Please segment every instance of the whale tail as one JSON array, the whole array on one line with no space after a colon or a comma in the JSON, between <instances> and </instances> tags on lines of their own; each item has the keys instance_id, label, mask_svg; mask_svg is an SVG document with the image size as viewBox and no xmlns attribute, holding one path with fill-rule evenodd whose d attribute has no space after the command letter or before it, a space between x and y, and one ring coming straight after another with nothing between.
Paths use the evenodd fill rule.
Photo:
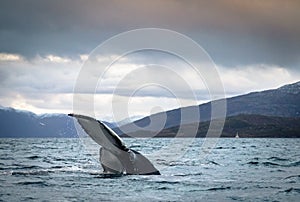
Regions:
<instances>
[{"instance_id":1,"label":"whale tail","mask_svg":"<svg viewBox=\"0 0 300 202\"><path fill-rule=\"evenodd\" d=\"M103 168L104 172L110 173L121 174L149 175L159 175L160 173L148 159L140 153L132 149L128 148L119 136L111 129L103 123L93 118L87 116L74 114L69 114L69 116L75 117L78 122L85 132L97 143L101 146L100 151L100 155L99 159Z\"/></svg>"}]
</instances>

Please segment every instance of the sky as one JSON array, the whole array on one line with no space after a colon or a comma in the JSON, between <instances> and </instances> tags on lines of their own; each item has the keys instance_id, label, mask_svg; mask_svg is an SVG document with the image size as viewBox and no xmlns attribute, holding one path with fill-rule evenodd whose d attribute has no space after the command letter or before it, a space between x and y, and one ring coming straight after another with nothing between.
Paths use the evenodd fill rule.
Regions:
<instances>
[{"instance_id":1,"label":"sky","mask_svg":"<svg viewBox=\"0 0 300 202\"><path fill-rule=\"evenodd\" d=\"M13 0L2 0L0 4L0 102L1 106L33 111L37 113L70 113L73 109L74 88L81 70L91 52L102 43L120 33L136 29L149 28L169 29L182 34L193 40L203 48L215 64L224 88L226 97L230 97L250 92L276 88L282 85L300 81L300 2L296 0L242 1L236 0L214 1L189 0L185 1L175 0L104 1L100 0L48 0L44 1L36 0L17 1ZM144 51L123 57L115 63L107 73L106 80L98 85L94 92L81 92L83 97L93 93L96 117L113 122L112 100L128 100L128 116L143 116L157 112L191 104L185 94L185 89L180 85L176 86L176 77L171 75L171 71L180 72L180 76L190 81L191 87L196 93L196 100L198 104L209 101L211 98L203 80L194 77L192 72L182 71L188 69L188 64L169 54L155 51ZM178 95L161 85L136 86L140 80L156 80L158 76L175 85ZM128 82L122 83L124 92L113 96L113 89L125 76ZM148 73L152 63L157 65L151 69L162 69L159 74ZM98 65L110 59L111 55L104 55ZM182 105L178 102L178 97L186 103ZM134 94L125 93L136 89ZM143 68L149 66L139 73L139 68ZM165 65L171 70L166 72ZM126 118L125 114L117 119Z\"/></svg>"}]
</instances>

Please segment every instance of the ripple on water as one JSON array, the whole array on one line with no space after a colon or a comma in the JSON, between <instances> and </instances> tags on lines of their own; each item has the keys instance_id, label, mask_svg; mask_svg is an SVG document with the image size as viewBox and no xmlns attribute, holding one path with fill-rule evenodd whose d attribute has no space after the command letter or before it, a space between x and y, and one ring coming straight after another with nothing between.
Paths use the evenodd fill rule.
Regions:
<instances>
[{"instance_id":1,"label":"ripple on water","mask_svg":"<svg viewBox=\"0 0 300 202\"><path fill-rule=\"evenodd\" d=\"M14 184L21 185L33 185L44 186L48 186L48 184L44 181L20 181L22 182L17 182Z\"/></svg>"},{"instance_id":2,"label":"ripple on water","mask_svg":"<svg viewBox=\"0 0 300 202\"><path fill-rule=\"evenodd\" d=\"M206 189L206 191L212 191L225 190L231 189L231 187L229 186L224 186L226 187L222 186L220 187L214 187Z\"/></svg>"},{"instance_id":3,"label":"ripple on water","mask_svg":"<svg viewBox=\"0 0 300 202\"><path fill-rule=\"evenodd\" d=\"M299 169L300 164L299 157L299 139L243 139L239 141L235 139L220 139L216 148L204 158L201 154L201 147L204 139L196 139L186 153L175 161L171 161L165 154L158 155L151 160L157 165L163 165L167 168L161 171L161 176L153 176L109 175L101 173L102 169L98 162L90 161L91 155L76 139L13 139L2 139L0 145L0 178L1 186L0 201L19 201L26 200L47 201L50 193L53 201L92 201L96 199L109 200L127 199L127 201L147 201L152 200L169 201L184 200L186 196L192 201L207 201L216 201L217 196L224 200L251 201L299 201L299 184L300 180ZM169 144L170 139L152 139L146 141L137 139L125 139L127 145L133 145L137 150L146 155ZM6 147L1 147L2 142ZM99 148L96 148L96 156Z\"/></svg>"}]
</instances>

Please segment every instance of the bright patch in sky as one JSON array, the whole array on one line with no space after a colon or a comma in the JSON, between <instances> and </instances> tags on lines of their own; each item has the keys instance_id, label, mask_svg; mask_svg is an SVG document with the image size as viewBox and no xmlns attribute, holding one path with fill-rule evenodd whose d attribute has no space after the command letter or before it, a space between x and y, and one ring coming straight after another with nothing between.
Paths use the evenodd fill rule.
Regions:
<instances>
[{"instance_id":1,"label":"bright patch in sky","mask_svg":"<svg viewBox=\"0 0 300 202\"><path fill-rule=\"evenodd\" d=\"M0 62L5 61L11 61L9 62L14 61L18 61L22 60L22 57L21 56L17 54L1 53L0 54Z\"/></svg>"},{"instance_id":2,"label":"bright patch in sky","mask_svg":"<svg viewBox=\"0 0 300 202\"><path fill-rule=\"evenodd\" d=\"M51 62L58 63L66 63L70 62L70 59L57 56L53 55L47 55L46 58L48 60Z\"/></svg>"},{"instance_id":3,"label":"bright patch in sky","mask_svg":"<svg viewBox=\"0 0 300 202\"><path fill-rule=\"evenodd\" d=\"M48 55L44 57L38 56L28 61L19 55L0 53L0 72L1 78L0 93L0 102L2 106L10 106L19 109L29 110L38 113L72 113L73 89L80 69L86 57L79 56L77 60L53 55ZM285 84L299 81L300 75L292 71L280 66L258 64L258 65L234 67L229 68L221 66L217 67L226 91L226 96L229 97L249 92L275 88ZM131 96L127 104L128 110L127 116L146 116L153 112L163 111L189 105L189 99L184 103L178 103L178 99L165 89L156 86L150 86L138 89L134 95L127 95L126 92L135 88L135 81L144 77L146 75L133 75L127 85L123 86L124 94L114 95L116 100L121 100L127 96ZM112 108L113 92L113 88L124 76L142 68L141 63L143 62L138 63L132 59L127 58L120 61L107 71L103 81L97 88L95 95L91 92L82 92L82 100L86 96L90 95L94 96L94 101L95 113L98 118L110 121L119 121L124 118L128 118L125 115L117 120L114 120ZM191 87L197 91L197 104L212 100L206 89L204 84L190 72L182 72L182 76L191 81ZM168 60L169 66L175 68L182 64L177 61ZM169 71L161 71L160 78L169 77ZM148 74L150 78L155 75Z\"/></svg>"}]
</instances>

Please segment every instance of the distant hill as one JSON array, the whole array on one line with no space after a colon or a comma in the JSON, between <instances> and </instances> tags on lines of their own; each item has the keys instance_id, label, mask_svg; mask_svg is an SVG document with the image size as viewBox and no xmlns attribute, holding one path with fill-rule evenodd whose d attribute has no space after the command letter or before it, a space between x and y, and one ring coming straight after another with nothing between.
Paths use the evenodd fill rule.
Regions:
<instances>
[{"instance_id":1,"label":"distant hill","mask_svg":"<svg viewBox=\"0 0 300 202\"><path fill-rule=\"evenodd\" d=\"M242 138L253 138L251 137L260 138L300 138L300 117L295 118L283 117L277 117L258 115L251 115L243 114L225 118L226 119L224 127L221 137L235 137L237 133ZM172 127L165 129L161 131L157 134L152 131L137 131L123 136L130 137L190 137L195 137L193 133L188 131L195 131L192 129L195 123L191 124L186 124L181 126L187 134L181 134L177 135L178 130L179 126ZM198 123L198 129L196 137L205 137L209 127L210 121Z\"/></svg>"},{"instance_id":2,"label":"distant hill","mask_svg":"<svg viewBox=\"0 0 300 202\"><path fill-rule=\"evenodd\" d=\"M254 92L244 95L233 97L227 99L227 117L242 114L251 114L268 116L287 117L300 117L300 82L297 83L286 85L277 89L264 91L260 92ZM141 119L134 122L115 129L119 134L122 134L121 130L123 131L134 132L135 125L142 127L147 127L150 123L150 119L155 120L161 120L161 117L167 115L167 119L164 128L165 129L178 126L180 124L181 110L189 111L198 110L199 108L201 120L185 120L185 124L197 122L203 122L207 121L211 119L211 102L197 106L193 106L177 109L172 110L162 113L158 113ZM157 131L157 128L153 127L148 130Z\"/></svg>"},{"instance_id":3,"label":"distant hill","mask_svg":"<svg viewBox=\"0 0 300 202\"><path fill-rule=\"evenodd\" d=\"M12 108L5 108L1 107L0 110L0 137L12 137L10 138L26 137L30 138L39 137L51 138L58 137L64 137L68 138L73 137L77 137L76 128L75 130L73 119L63 114L53 114L37 115L28 111L24 111L16 110Z\"/></svg>"},{"instance_id":4,"label":"distant hill","mask_svg":"<svg viewBox=\"0 0 300 202\"><path fill-rule=\"evenodd\" d=\"M227 117L225 126L222 137L232 137L238 131L241 137L299 137L299 131L300 105L300 82L287 85L277 89L251 93L227 99ZM0 107L0 137L11 137L15 138L20 137L77 137L77 133L74 124L73 119L63 114L53 114L37 115L28 111L22 111L11 108ZM197 136L202 137L209 125L211 106L211 102L202 105L183 108L181 110L192 110L199 109L201 120L185 120L185 126L189 128L189 124L200 122L199 130ZM167 121L163 130L159 133L158 137L172 137L177 130L180 122L180 109L175 109L166 112L167 116ZM137 131L131 130L134 123L141 127L147 126L150 122L150 118L160 120L162 113L158 113L138 120L120 127L125 129L131 133L135 133L146 136L155 133L156 128L151 128L151 131ZM115 123L105 123L113 128L119 135L127 136L117 128Z\"/></svg>"}]
</instances>

